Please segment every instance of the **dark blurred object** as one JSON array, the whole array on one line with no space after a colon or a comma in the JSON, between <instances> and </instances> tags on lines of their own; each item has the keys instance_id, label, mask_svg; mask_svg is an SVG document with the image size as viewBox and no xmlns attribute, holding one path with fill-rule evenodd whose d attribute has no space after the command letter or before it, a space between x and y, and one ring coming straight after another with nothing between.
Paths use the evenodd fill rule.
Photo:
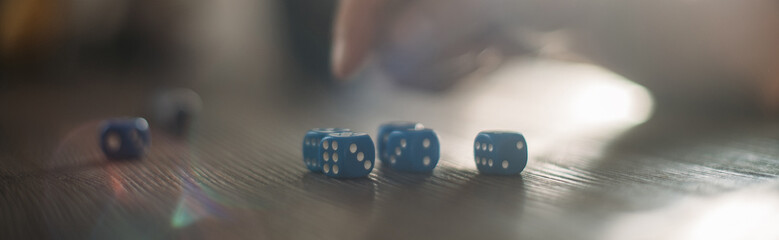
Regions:
<instances>
[{"instance_id":1,"label":"dark blurred object","mask_svg":"<svg viewBox=\"0 0 779 240\"><path fill-rule=\"evenodd\" d=\"M184 27L189 21L188 16L195 4L174 0L154 1L145 0L141 1L117 1L112 4L101 4L105 11L109 11L124 15L124 17L117 19L115 25L105 27L102 33L91 33L95 35L102 34L102 39L90 39L88 31L82 31L83 36L75 36L86 40L77 42L76 50L81 58L77 60L91 66L107 65L109 68L114 66L155 71L174 69L188 58L186 49L182 39L186 37ZM112 20L111 16L92 11L94 20ZM89 26L80 26L86 28Z\"/></svg>"},{"instance_id":2,"label":"dark blurred object","mask_svg":"<svg viewBox=\"0 0 779 240\"><path fill-rule=\"evenodd\" d=\"M44 62L51 58L62 36L63 7L60 1L48 0L5 0L0 2L0 71L4 72L10 69L25 68Z\"/></svg>"},{"instance_id":3,"label":"dark blurred object","mask_svg":"<svg viewBox=\"0 0 779 240\"><path fill-rule=\"evenodd\" d=\"M332 79L332 74L330 70L330 53L332 30L336 1L332 0L297 0L289 1L283 0L281 9L285 14L291 51L296 61L306 72L319 76L326 76Z\"/></svg>"},{"instance_id":4,"label":"dark blurred object","mask_svg":"<svg viewBox=\"0 0 779 240\"><path fill-rule=\"evenodd\" d=\"M148 121L143 118L130 118L128 119L114 119L106 120L102 125L100 135L100 146L106 156L110 159L135 159L143 157L146 153L149 147L151 139Z\"/></svg>"},{"instance_id":5,"label":"dark blurred object","mask_svg":"<svg viewBox=\"0 0 779 240\"><path fill-rule=\"evenodd\" d=\"M174 69L181 63L190 58L186 53L184 28L192 9L196 4L175 0L152 1L144 0L138 1L120 0L86 1L24 0L8 0L0 2L0 65L4 75L17 74L50 74L60 76L65 72L83 70L93 72L123 70L137 71L142 70L156 71Z\"/></svg>"},{"instance_id":6,"label":"dark blurred object","mask_svg":"<svg viewBox=\"0 0 779 240\"><path fill-rule=\"evenodd\" d=\"M182 137L187 135L192 128L192 126L199 115L202 108L202 101L199 95L190 89L181 88L177 89L168 90L158 93L153 102L151 107L153 110L155 125L165 129L175 135Z\"/></svg>"}]
</instances>

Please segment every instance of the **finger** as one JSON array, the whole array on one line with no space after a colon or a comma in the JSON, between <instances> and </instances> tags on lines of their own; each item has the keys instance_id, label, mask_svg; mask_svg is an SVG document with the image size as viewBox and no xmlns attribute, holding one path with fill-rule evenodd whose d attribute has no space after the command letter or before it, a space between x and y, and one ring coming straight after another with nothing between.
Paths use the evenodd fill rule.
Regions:
<instances>
[{"instance_id":1,"label":"finger","mask_svg":"<svg viewBox=\"0 0 779 240\"><path fill-rule=\"evenodd\" d=\"M336 13L331 59L331 67L334 75L340 79L347 79L356 69L360 67L367 57L375 47L375 37L378 25L381 9L388 0L341 0Z\"/></svg>"}]
</instances>

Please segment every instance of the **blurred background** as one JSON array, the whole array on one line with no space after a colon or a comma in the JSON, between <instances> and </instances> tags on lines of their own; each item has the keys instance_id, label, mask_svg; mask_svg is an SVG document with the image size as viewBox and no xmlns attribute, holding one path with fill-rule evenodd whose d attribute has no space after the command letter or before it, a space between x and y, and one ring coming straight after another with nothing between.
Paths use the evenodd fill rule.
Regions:
<instances>
[{"instance_id":1,"label":"blurred background","mask_svg":"<svg viewBox=\"0 0 779 240\"><path fill-rule=\"evenodd\" d=\"M779 231L767 224L778 221L779 126L779 1L591 0L447 0L402 1L270 0L191 1L177 0L0 0L0 185L3 231L14 238L63 236L76 238L118 236L129 238L214 237L255 238L474 238L486 234L491 238L590 239L776 239ZM444 145L441 163L431 176L408 176L379 167L366 181L336 182L307 173L300 162L299 141L307 129L318 127L347 127L373 134L380 123L395 120L419 121L438 131ZM202 97L203 112L186 138L162 130L153 132L153 150L144 161L108 166L96 147L96 126L102 119L127 116L154 118L155 95L179 88L192 89ZM527 170L516 178L485 178L476 172L470 149L475 134L488 128L523 131L532 150ZM348 54L361 55L345 76L333 72ZM361 229L357 232L331 223L299 230L288 225L316 226L330 217ZM385 229L393 224L409 229L402 233Z\"/></svg>"},{"instance_id":2,"label":"blurred background","mask_svg":"<svg viewBox=\"0 0 779 240\"><path fill-rule=\"evenodd\" d=\"M380 2L380 10L367 10L371 16L364 19L369 30L362 30L359 24L343 24L354 32L358 41L347 42L354 50L368 44L365 62L354 67L363 75L350 75L351 79L374 78L380 74L399 84L424 89L443 90L469 77L492 72L517 57L550 59L597 65L649 88L659 101L685 109L717 111L722 107L776 111L778 91L776 72L779 33L774 1L758 1L747 3L701 3L671 0L649 3L637 1L511 1L491 0L483 3L463 0L448 4L430 0L417 4ZM6 0L2 3L2 64L3 84L9 86L33 82L70 82L80 74L116 73L143 74L132 80L183 84L235 85L242 82L316 81L333 82L331 52L337 1L239 1L220 3L195 3L180 1L32 1ZM311 78L287 77L283 80L267 77L289 72L304 74Z\"/></svg>"}]
</instances>

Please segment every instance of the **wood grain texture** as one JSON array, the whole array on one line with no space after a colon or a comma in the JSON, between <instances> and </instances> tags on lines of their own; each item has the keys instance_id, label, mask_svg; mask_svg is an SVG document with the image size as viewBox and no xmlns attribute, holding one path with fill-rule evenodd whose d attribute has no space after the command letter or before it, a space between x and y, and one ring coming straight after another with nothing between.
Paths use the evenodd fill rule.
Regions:
<instances>
[{"instance_id":1,"label":"wood grain texture","mask_svg":"<svg viewBox=\"0 0 779 240\"><path fill-rule=\"evenodd\" d=\"M779 166L779 125L774 121L735 116L729 117L658 112L648 123L580 134L570 132L551 138L550 116L526 116L524 109L556 106L513 95L514 103L492 108L496 112L514 111L514 115L484 116L470 104L499 93L495 88L477 87L488 81L467 82L447 92L429 93L396 88L376 79L337 88L316 82L265 82L247 86L216 88L193 86L204 96L204 111L188 138L178 138L152 126L152 145L149 156L137 161L106 161L97 147L97 127L99 120L109 116L144 115L146 100L154 86L113 83L84 88L80 86L16 87L0 93L2 118L0 166L0 235L7 239L54 238L138 239L142 238L341 239L633 239L636 226L669 234L652 236L676 238L674 225L683 225L696 219L674 217L679 203L695 198L704 203L759 186L759 198L776 201ZM417 120L438 131L442 142L442 161L432 174L410 174L379 167L365 179L337 180L308 172L301 161L301 141L306 130L316 127L347 127L374 135L379 123L394 120ZM473 166L472 141L478 130L495 128L516 129L527 133L531 159L522 175L503 177L479 175ZM658 217L635 223L629 217L663 210ZM716 209L717 204L700 204L705 207L683 216ZM772 228L758 228L769 236L777 231ZM540 142L548 142L542 150Z\"/></svg>"}]
</instances>

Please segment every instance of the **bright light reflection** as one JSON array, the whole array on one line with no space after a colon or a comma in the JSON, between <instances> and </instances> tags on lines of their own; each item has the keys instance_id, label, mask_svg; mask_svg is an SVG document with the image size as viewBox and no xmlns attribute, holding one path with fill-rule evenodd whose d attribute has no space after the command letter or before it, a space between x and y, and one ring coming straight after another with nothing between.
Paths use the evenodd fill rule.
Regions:
<instances>
[{"instance_id":1,"label":"bright light reflection","mask_svg":"<svg viewBox=\"0 0 779 240\"><path fill-rule=\"evenodd\" d=\"M606 229L604 239L677 239L682 240L757 239L779 239L779 230L776 226L779 221L779 197L775 183L773 186L765 186L741 191L711 198L689 198L667 207L650 211L624 215L615 219L611 225Z\"/></svg>"},{"instance_id":2,"label":"bright light reflection","mask_svg":"<svg viewBox=\"0 0 779 240\"><path fill-rule=\"evenodd\" d=\"M732 239L779 239L779 229L776 228L779 223L779 201L776 197L767 199L759 196L741 196L714 202L710 209L704 211L693 220L688 232L681 237L681 239L703 240Z\"/></svg>"},{"instance_id":3,"label":"bright light reflection","mask_svg":"<svg viewBox=\"0 0 779 240\"><path fill-rule=\"evenodd\" d=\"M127 191L123 183L123 179L121 175L120 174L120 170L115 166L107 166L106 170L110 179L110 185L113 191L114 195L114 197L120 200L124 199L127 194Z\"/></svg>"},{"instance_id":4,"label":"bright light reflection","mask_svg":"<svg viewBox=\"0 0 779 240\"><path fill-rule=\"evenodd\" d=\"M196 180L191 179L187 173L181 171L182 191L179 201L171 219L171 226L178 228L185 227L202 219L210 217L222 217L224 214L224 207L220 204L214 201L208 188L197 183Z\"/></svg>"},{"instance_id":5,"label":"bright light reflection","mask_svg":"<svg viewBox=\"0 0 779 240\"><path fill-rule=\"evenodd\" d=\"M459 87L462 91L461 95L470 96L462 99L462 127L475 134L482 129L499 129L519 131L525 134L532 154L545 154L559 152L560 140L579 139L592 139L607 140L628 129L644 122L650 117L653 109L653 100L649 92L643 87L608 70L594 65L548 60L521 60L505 64L502 68L486 78L466 83ZM460 165L468 167L473 165L471 158L461 158ZM465 145L452 147L471 149Z\"/></svg>"},{"instance_id":6,"label":"bright light reflection","mask_svg":"<svg viewBox=\"0 0 779 240\"><path fill-rule=\"evenodd\" d=\"M581 89L579 93L573 97L573 101L571 105L571 113L574 118L580 120L584 123L611 122L630 119L632 99L631 91L622 87L604 84L602 85L592 85Z\"/></svg>"}]
</instances>

